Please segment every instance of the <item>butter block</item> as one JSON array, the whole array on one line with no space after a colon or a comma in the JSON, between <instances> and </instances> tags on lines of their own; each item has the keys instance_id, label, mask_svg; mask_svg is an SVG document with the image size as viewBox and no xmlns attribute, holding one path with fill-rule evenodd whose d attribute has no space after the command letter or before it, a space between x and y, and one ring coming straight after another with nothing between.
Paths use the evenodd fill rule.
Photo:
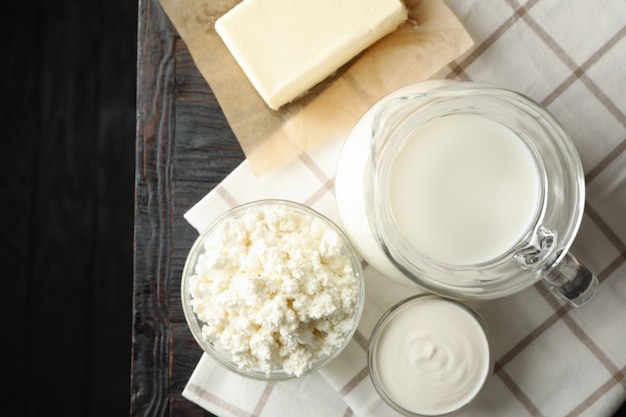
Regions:
<instances>
[{"instance_id":1,"label":"butter block","mask_svg":"<svg viewBox=\"0 0 626 417\"><path fill-rule=\"evenodd\" d=\"M275 110L299 97L379 39L392 32L407 19L406 8L401 0L244 0L216 21L215 28L229 50L259 94L271 109Z\"/></svg>"}]
</instances>

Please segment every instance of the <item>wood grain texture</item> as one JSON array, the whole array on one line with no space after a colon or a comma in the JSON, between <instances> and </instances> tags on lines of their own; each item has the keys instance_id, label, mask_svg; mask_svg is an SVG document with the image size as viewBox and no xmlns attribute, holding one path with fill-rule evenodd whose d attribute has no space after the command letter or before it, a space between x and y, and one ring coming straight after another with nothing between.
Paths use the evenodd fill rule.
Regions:
<instances>
[{"instance_id":1,"label":"wood grain texture","mask_svg":"<svg viewBox=\"0 0 626 417\"><path fill-rule=\"evenodd\" d=\"M186 326L180 302L180 279L187 253L198 233L182 218L184 213L243 161L244 156L210 88L198 71L184 43L179 37L156 0L139 0L137 100L135 251L131 416L211 416L208 412L182 397L181 392L202 353Z\"/></svg>"}]
</instances>

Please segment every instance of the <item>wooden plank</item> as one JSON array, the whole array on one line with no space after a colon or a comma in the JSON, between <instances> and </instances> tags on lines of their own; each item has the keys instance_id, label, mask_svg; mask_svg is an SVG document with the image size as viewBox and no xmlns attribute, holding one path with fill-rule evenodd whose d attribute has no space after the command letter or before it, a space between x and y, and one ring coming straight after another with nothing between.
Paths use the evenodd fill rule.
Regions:
<instances>
[{"instance_id":1,"label":"wooden plank","mask_svg":"<svg viewBox=\"0 0 626 417\"><path fill-rule=\"evenodd\" d=\"M180 279L186 255L198 233L182 218L184 213L243 161L244 156L225 119L211 90L198 71L186 47L162 11L157 0L141 0L139 4L138 111L136 159L135 272L133 322L133 359L131 416L166 416L170 415L207 416L212 415L181 396L182 391L202 352L186 327L180 303Z\"/></svg>"},{"instance_id":2,"label":"wooden plank","mask_svg":"<svg viewBox=\"0 0 626 417\"><path fill-rule=\"evenodd\" d=\"M167 158L169 154L169 130L171 123L173 52L173 29L161 11L157 1L140 0L138 12L137 120L135 190L135 231L134 254L135 259L133 293L133 328L131 391L131 416L169 416L169 358L167 314L162 303L165 299L163 285L166 274L160 264L162 258L167 259L162 250L167 251L167 243L169 204L165 199L169 190L169 180Z\"/></svg>"}]
</instances>

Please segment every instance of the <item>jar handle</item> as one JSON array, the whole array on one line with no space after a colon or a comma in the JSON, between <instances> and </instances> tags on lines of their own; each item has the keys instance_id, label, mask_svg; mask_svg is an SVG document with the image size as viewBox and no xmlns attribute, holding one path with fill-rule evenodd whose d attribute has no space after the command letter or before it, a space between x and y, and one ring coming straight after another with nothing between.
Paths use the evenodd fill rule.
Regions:
<instances>
[{"instance_id":1,"label":"jar handle","mask_svg":"<svg viewBox=\"0 0 626 417\"><path fill-rule=\"evenodd\" d=\"M563 258L550 273L543 277L551 291L574 307L580 307L592 298L596 291L599 285L598 278L585 266L575 257L571 253L567 252Z\"/></svg>"},{"instance_id":2,"label":"jar handle","mask_svg":"<svg viewBox=\"0 0 626 417\"><path fill-rule=\"evenodd\" d=\"M580 307L592 298L598 288L599 282L596 276L575 257L567 251L562 258L543 278L551 291L566 302L575 307ZM561 258L563 251L555 252L557 237L556 233L542 226L538 229L533 242L530 246L518 252L515 256L519 266L525 269L530 268L541 261Z\"/></svg>"}]
</instances>

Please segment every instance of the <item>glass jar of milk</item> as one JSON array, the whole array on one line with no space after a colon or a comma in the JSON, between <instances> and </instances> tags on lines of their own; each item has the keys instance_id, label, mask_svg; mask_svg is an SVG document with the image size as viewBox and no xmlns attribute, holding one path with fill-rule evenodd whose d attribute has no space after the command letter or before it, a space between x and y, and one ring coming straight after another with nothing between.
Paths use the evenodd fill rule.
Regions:
<instances>
[{"instance_id":1,"label":"glass jar of milk","mask_svg":"<svg viewBox=\"0 0 626 417\"><path fill-rule=\"evenodd\" d=\"M575 147L560 125L544 108L521 94L491 85L437 80L415 84L390 94L370 109L352 130L341 153L336 176L337 207L343 227L366 261L381 273L403 284L414 285L441 295L461 299L485 299L506 296L545 278L553 291L576 307L591 299L598 284L597 278L568 252L582 219L585 195L583 169Z\"/></svg>"}]
</instances>

